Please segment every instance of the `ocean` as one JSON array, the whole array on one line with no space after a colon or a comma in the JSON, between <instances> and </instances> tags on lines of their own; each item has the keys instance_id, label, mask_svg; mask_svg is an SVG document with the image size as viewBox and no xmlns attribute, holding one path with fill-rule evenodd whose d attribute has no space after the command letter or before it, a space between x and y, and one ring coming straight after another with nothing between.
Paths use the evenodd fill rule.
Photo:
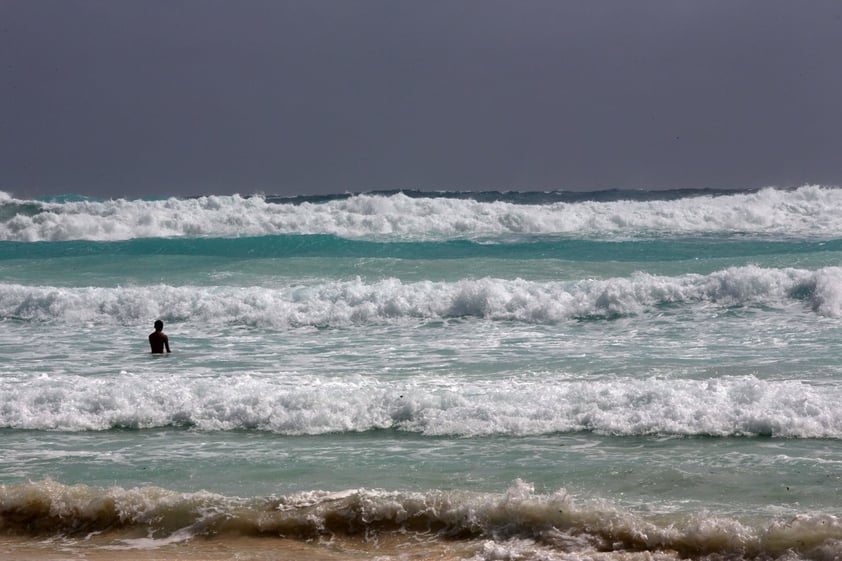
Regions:
<instances>
[{"instance_id":1,"label":"ocean","mask_svg":"<svg viewBox=\"0 0 842 561\"><path fill-rule=\"evenodd\" d=\"M0 559L350 559L583 560L773 559L826 561L842 558L842 188L804 186L796 189L563 192L381 192L314 197L243 196L110 200L71 195L27 201L0 192ZM153 356L146 338L161 319L173 353Z\"/></svg>"}]
</instances>

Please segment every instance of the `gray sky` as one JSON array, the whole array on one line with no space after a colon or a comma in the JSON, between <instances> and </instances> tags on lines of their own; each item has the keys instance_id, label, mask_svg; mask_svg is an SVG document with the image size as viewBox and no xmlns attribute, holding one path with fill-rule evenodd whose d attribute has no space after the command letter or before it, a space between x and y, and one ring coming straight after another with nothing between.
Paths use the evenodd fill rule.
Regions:
<instances>
[{"instance_id":1,"label":"gray sky","mask_svg":"<svg viewBox=\"0 0 842 561\"><path fill-rule=\"evenodd\" d=\"M381 189L568 189L792 186L807 183L842 185L842 2L773 0L580 0L424 0L229 0L0 0L0 188L22 198L69 192L102 196L185 195L260 191L275 194L324 193Z\"/></svg>"}]
</instances>

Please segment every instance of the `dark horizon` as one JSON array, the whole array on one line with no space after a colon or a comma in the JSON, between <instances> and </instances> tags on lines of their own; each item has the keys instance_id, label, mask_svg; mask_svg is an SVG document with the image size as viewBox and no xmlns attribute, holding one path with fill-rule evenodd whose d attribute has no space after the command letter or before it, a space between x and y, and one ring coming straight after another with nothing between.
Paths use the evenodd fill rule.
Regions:
<instances>
[{"instance_id":1,"label":"dark horizon","mask_svg":"<svg viewBox=\"0 0 842 561\"><path fill-rule=\"evenodd\" d=\"M391 190L454 191L592 191L616 189L753 189L771 186L789 188L807 184L842 185L841 98L842 4L824 0L803 4L777 0L691 2L687 0L564 2L538 0L525 2L483 1L413 3L378 0L305 2L256 0L234 4L220 0L136 1L0 0L0 190L25 198L71 193L101 197L184 196L237 193L288 196Z\"/></svg>"}]
</instances>

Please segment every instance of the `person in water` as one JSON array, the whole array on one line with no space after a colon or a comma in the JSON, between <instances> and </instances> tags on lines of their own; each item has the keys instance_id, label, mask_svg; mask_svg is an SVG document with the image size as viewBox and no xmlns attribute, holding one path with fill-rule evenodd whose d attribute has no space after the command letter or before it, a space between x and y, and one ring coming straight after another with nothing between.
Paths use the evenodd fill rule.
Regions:
<instances>
[{"instance_id":1,"label":"person in water","mask_svg":"<svg viewBox=\"0 0 842 561\"><path fill-rule=\"evenodd\" d=\"M171 353L168 341L168 336L163 331L163 322L160 320L156 320L154 324L155 331L149 335L149 341L151 348L151 353L160 354L164 353L165 348L167 353Z\"/></svg>"}]
</instances>

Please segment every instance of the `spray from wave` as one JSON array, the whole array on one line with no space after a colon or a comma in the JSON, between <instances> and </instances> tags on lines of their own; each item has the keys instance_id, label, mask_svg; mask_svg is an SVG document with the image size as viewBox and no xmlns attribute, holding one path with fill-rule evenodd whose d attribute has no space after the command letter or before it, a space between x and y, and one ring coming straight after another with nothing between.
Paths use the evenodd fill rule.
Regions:
<instances>
[{"instance_id":1,"label":"spray from wave","mask_svg":"<svg viewBox=\"0 0 842 561\"><path fill-rule=\"evenodd\" d=\"M830 317L842 317L842 268L830 267L812 271L800 269L775 269L748 266L730 268L707 275L690 274L672 278L639 272L628 278L592 279L563 282L547 282L485 278L449 282L384 280L368 283L360 279L278 287L203 287L162 285L129 287L53 287L0 284L0 319L48 322L82 322L132 324L159 317L169 321L284 328L305 326L328 327L408 321L465 318L550 324L576 319L602 319L653 313L665 306L714 305L724 307L784 307L804 302L817 314Z\"/></svg>"},{"instance_id":2,"label":"spray from wave","mask_svg":"<svg viewBox=\"0 0 842 561\"><path fill-rule=\"evenodd\" d=\"M77 431L125 428L187 427L205 431L256 430L291 435L396 430L434 436L535 435L589 431L614 435L751 436L842 439L842 415L837 406L842 394L836 389L795 381L762 380L754 376L723 376L714 380L621 379L614 381L564 379L556 373L535 374L528 380L509 380L503 393L498 384L430 376L400 383L371 376L342 376L341 381L285 372L212 378L159 375L123 373L107 377L58 377L45 375L21 384L8 377L0 387L6 401L0 408L0 428Z\"/></svg>"},{"instance_id":3,"label":"spray from wave","mask_svg":"<svg viewBox=\"0 0 842 561\"><path fill-rule=\"evenodd\" d=\"M415 536L476 543L477 559L524 558L523 554L552 559L608 554L643 553L691 558L764 559L785 558L827 560L842 554L842 524L835 516L807 515L785 520L741 520L704 514L643 516L600 502L577 501L564 490L548 495L536 494L531 485L518 480L502 495L448 491L394 492L361 489L338 492L315 491L274 498L239 499L206 493L179 493L160 488L102 489L79 485L69 486L49 481L0 487L0 531L6 534L37 536L91 536L102 533L128 540L145 536L163 542L196 538L217 539L229 536L279 537L327 542L352 536L371 543L391 534L411 544Z\"/></svg>"},{"instance_id":4,"label":"spray from wave","mask_svg":"<svg viewBox=\"0 0 842 561\"><path fill-rule=\"evenodd\" d=\"M817 186L805 186L795 190L766 189L721 196L699 196L665 200L627 200L563 202L542 205L443 197L411 197L401 193L388 195L364 194L316 203L274 202L263 197L209 196L192 199L37 202L0 197L0 240L28 242L74 240L110 241L152 237L227 237L290 234L328 234L352 238L385 236L415 239L470 238L511 234L551 234L592 237L649 237L663 235L701 235L711 233L734 233L777 237L834 238L842 236L841 190Z\"/></svg>"}]
</instances>

